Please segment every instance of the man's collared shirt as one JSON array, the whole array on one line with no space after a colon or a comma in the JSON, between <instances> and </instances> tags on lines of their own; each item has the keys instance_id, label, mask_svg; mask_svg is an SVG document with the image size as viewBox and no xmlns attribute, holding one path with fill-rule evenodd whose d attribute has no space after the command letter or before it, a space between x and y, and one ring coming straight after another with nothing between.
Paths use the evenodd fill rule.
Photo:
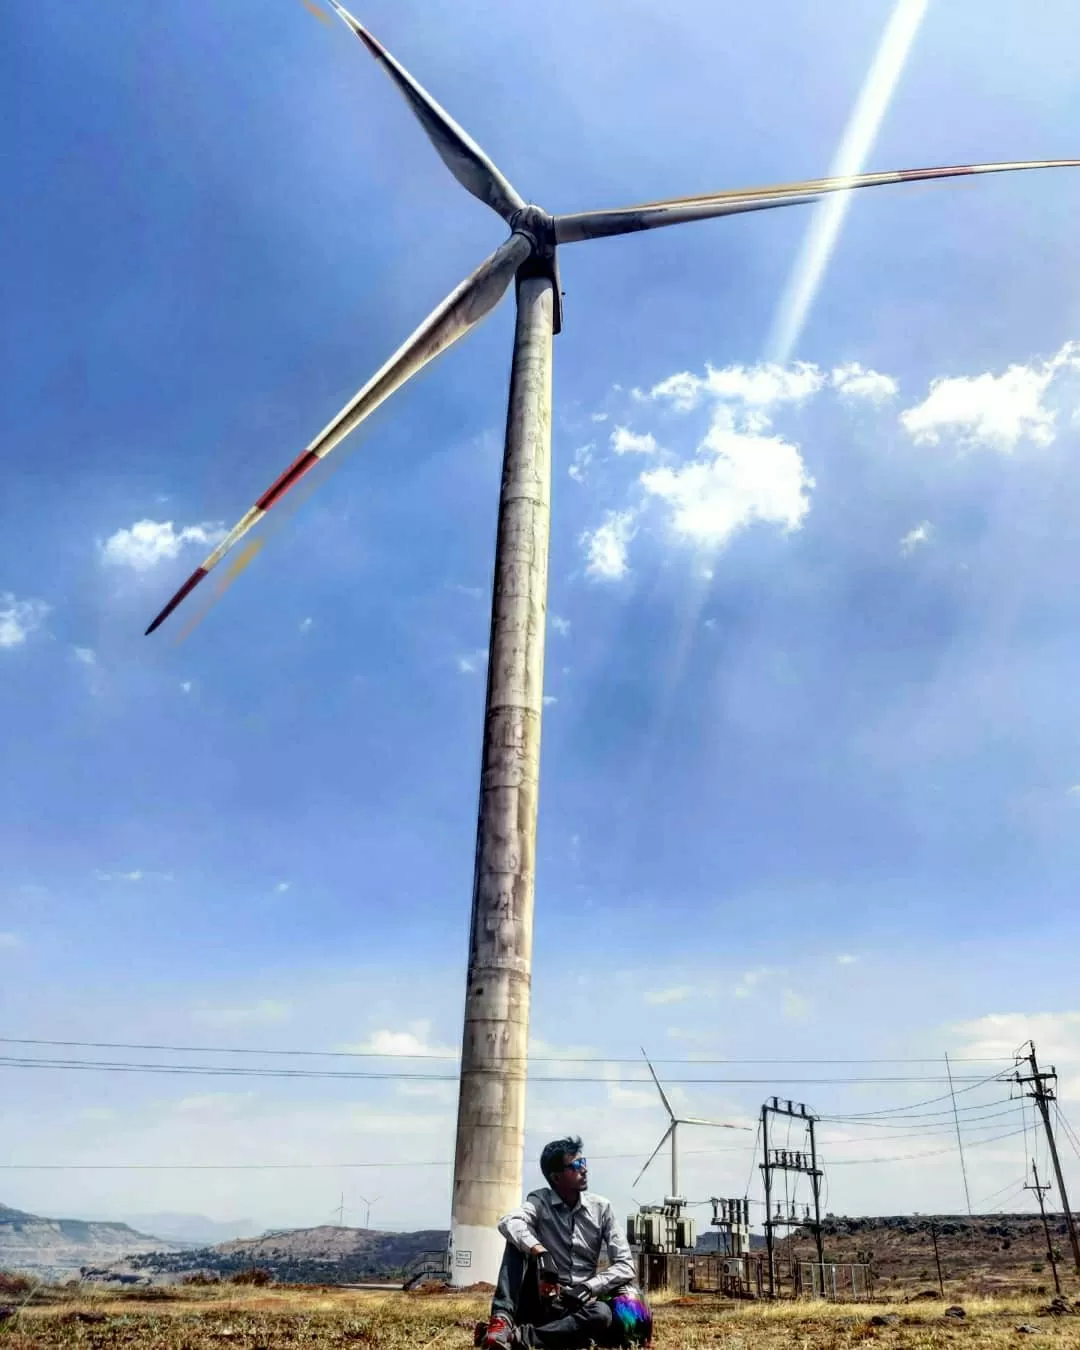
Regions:
<instances>
[{"instance_id":1,"label":"man's collared shirt","mask_svg":"<svg viewBox=\"0 0 1080 1350\"><path fill-rule=\"evenodd\" d=\"M595 1295L608 1293L633 1280L636 1274L629 1245L616 1219L612 1206L605 1198L589 1191L582 1192L572 1209L549 1187L529 1193L522 1206L504 1217L499 1224L499 1231L505 1239L527 1255L536 1244L543 1246L554 1260L561 1283L583 1284ZM599 1257L605 1249L610 1263L604 1271L598 1271Z\"/></svg>"}]
</instances>

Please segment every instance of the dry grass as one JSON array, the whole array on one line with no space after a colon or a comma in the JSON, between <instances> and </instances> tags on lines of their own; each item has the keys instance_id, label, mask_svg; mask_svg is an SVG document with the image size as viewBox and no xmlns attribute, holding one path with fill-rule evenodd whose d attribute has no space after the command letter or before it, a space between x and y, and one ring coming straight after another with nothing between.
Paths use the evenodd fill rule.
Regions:
<instances>
[{"instance_id":1,"label":"dry grass","mask_svg":"<svg viewBox=\"0 0 1080 1350\"><path fill-rule=\"evenodd\" d=\"M43 1291L0 1329L1 1350L251 1350L469 1350L473 1322L487 1312L484 1298L473 1295L429 1297L327 1289L177 1288L126 1293L90 1292L84 1287L76 1291ZM655 1298L656 1350L683 1350L719 1346L727 1350L842 1350L860 1345L877 1350L1000 1350L1007 1345L1080 1349L1080 1314L1062 1317L1037 1316L1046 1299L1026 1297L967 1299L965 1321L944 1319L945 1303L835 1305L811 1302L767 1304L734 1303L703 1295L693 1299ZM869 1320L873 1314L898 1314L897 1324L875 1327ZM1038 1328L1033 1335L1017 1333L1020 1323Z\"/></svg>"}]
</instances>

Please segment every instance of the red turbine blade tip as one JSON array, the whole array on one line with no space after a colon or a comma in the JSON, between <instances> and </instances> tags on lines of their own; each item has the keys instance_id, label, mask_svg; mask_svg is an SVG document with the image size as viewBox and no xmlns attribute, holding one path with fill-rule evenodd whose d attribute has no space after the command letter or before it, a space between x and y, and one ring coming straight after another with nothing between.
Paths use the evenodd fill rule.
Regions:
<instances>
[{"instance_id":1,"label":"red turbine blade tip","mask_svg":"<svg viewBox=\"0 0 1080 1350\"><path fill-rule=\"evenodd\" d=\"M150 635L161 625L186 597L208 574L207 570L200 566L185 582L156 617L146 630L144 635Z\"/></svg>"},{"instance_id":2,"label":"red turbine blade tip","mask_svg":"<svg viewBox=\"0 0 1080 1350\"><path fill-rule=\"evenodd\" d=\"M312 450L306 448L257 501L255 505L259 510L266 511L306 473L319 461L319 456Z\"/></svg>"}]
</instances>

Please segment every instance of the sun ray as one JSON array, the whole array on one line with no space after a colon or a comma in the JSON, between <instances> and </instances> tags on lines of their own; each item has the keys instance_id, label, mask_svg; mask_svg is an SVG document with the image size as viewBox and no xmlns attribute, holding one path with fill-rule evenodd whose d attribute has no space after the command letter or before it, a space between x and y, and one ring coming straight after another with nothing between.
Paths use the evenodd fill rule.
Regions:
<instances>
[{"instance_id":1,"label":"sun ray","mask_svg":"<svg viewBox=\"0 0 1080 1350\"><path fill-rule=\"evenodd\" d=\"M926 12L930 0L897 0L846 126L830 170L831 177L849 178L864 171ZM769 359L785 364L794 352L836 246L851 199L850 192L842 191L825 199L812 209L811 219L775 317L769 345Z\"/></svg>"}]
</instances>

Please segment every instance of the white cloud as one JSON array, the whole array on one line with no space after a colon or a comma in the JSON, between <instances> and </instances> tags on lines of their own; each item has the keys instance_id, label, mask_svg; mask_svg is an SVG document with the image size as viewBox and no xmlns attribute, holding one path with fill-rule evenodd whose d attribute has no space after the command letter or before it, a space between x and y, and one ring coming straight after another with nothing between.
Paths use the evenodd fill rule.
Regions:
<instances>
[{"instance_id":1,"label":"white cloud","mask_svg":"<svg viewBox=\"0 0 1080 1350\"><path fill-rule=\"evenodd\" d=\"M926 543L930 539L933 528L931 522L923 521L903 536L900 542L901 553L909 554L920 545Z\"/></svg>"},{"instance_id":2,"label":"white cloud","mask_svg":"<svg viewBox=\"0 0 1080 1350\"><path fill-rule=\"evenodd\" d=\"M644 1000L649 1005L666 1005L685 1001L693 995L695 991L692 986L680 986L665 989L645 991Z\"/></svg>"},{"instance_id":3,"label":"white cloud","mask_svg":"<svg viewBox=\"0 0 1080 1350\"><path fill-rule=\"evenodd\" d=\"M610 438L610 445L615 454L620 455L630 453L653 454L658 450L657 442L651 433L634 433L629 428L619 425L612 431Z\"/></svg>"},{"instance_id":4,"label":"white cloud","mask_svg":"<svg viewBox=\"0 0 1080 1350\"><path fill-rule=\"evenodd\" d=\"M483 649L477 649L472 652L458 656L456 661L459 672L466 674L475 673L486 665L488 657L487 651Z\"/></svg>"},{"instance_id":5,"label":"white cloud","mask_svg":"<svg viewBox=\"0 0 1080 1350\"><path fill-rule=\"evenodd\" d=\"M783 1011L785 1016L792 1020L803 1021L807 1019L810 1013L811 1005L808 1000L791 989L786 989L784 993Z\"/></svg>"},{"instance_id":6,"label":"white cloud","mask_svg":"<svg viewBox=\"0 0 1080 1350\"><path fill-rule=\"evenodd\" d=\"M51 607L39 599L18 600L12 592L2 592L0 596L0 648L12 648L20 645L34 632L41 627Z\"/></svg>"},{"instance_id":7,"label":"white cloud","mask_svg":"<svg viewBox=\"0 0 1080 1350\"><path fill-rule=\"evenodd\" d=\"M858 957L849 953L841 953L836 956L837 963L841 965L851 965L858 963Z\"/></svg>"},{"instance_id":8,"label":"white cloud","mask_svg":"<svg viewBox=\"0 0 1080 1350\"><path fill-rule=\"evenodd\" d=\"M807 473L798 446L782 437L739 428L730 409L723 405L717 408L710 428L699 449L699 457L679 467L666 466L643 473L639 479L646 492L666 504L671 530L683 540L704 547L721 547L739 530L756 520L776 524L790 531L798 528L810 508L808 493L815 483Z\"/></svg>"},{"instance_id":9,"label":"white cloud","mask_svg":"<svg viewBox=\"0 0 1080 1350\"><path fill-rule=\"evenodd\" d=\"M572 462L568 470L569 476L577 482L584 482L587 468L591 462L596 443L588 443L575 450Z\"/></svg>"},{"instance_id":10,"label":"white cloud","mask_svg":"<svg viewBox=\"0 0 1080 1350\"><path fill-rule=\"evenodd\" d=\"M312 628L314 621L311 617L305 617L299 625L299 632L307 632Z\"/></svg>"},{"instance_id":11,"label":"white cloud","mask_svg":"<svg viewBox=\"0 0 1080 1350\"><path fill-rule=\"evenodd\" d=\"M90 666L97 665L96 653L91 648L75 646L72 650L74 659L78 663Z\"/></svg>"},{"instance_id":12,"label":"white cloud","mask_svg":"<svg viewBox=\"0 0 1080 1350\"><path fill-rule=\"evenodd\" d=\"M0 932L0 951L10 951L21 950L24 946L22 939L12 932Z\"/></svg>"},{"instance_id":13,"label":"white cloud","mask_svg":"<svg viewBox=\"0 0 1080 1350\"><path fill-rule=\"evenodd\" d=\"M1011 365L1001 376L986 372L975 376L943 377L932 380L927 399L900 414L901 424L916 443L937 445L944 434L953 434L961 445L969 447L983 446L1010 454L1023 439L1044 448L1055 438L1055 413L1043 401L1055 377L1062 372L1080 370L1080 343L1068 342L1048 361Z\"/></svg>"},{"instance_id":14,"label":"white cloud","mask_svg":"<svg viewBox=\"0 0 1080 1350\"><path fill-rule=\"evenodd\" d=\"M144 519L129 527L119 529L100 546L103 560L110 565L129 567L139 572L150 570L164 560L176 558L184 547L193 543L212 548L225 536L225 530L218 524L205 523L176 529L172 521L160 522Z\"/></svg>"},{"instance_id":15,"label":"white cloud","mask_svg":"<svg viewBox=\"0 0 1080 1350\"><path fill-rule=\"evenodd\" d=\"M1016 1012L991 1014L953 1026L950 1030L963 1039L962 1055L976 1058L1011 1060L1016 1052L1030 1040L1035 1042L1040 1063L1044 1067L1060 1062L1075 1066L1080 1060L1080 1011L1027 1013ZM1061 1100L1080 1101L1080 1076L1075 1070L1069 1077L1062 1076L1057 1087Z\"/></svg>"},{"instance_id":16,"label":"white cloud","mask_svg":"<svg viewBox=\"0 0 1080 1350\"><path fill-rule=\"evenodd\" d=\"M567 619L554 614L550 616L550 622L553 629L561 636L567 636L571 628L571 622Z\"/></svg>"},{"instance_id":17,"label":"white cloud","mask_svg":"<svg viewBox=\"0 0 1080 1350\"><path fill-rule=\"evenodd\" d=\"M182 681L180 685L181 691L186 694L190 693L193 686L191 681Z\"/></svg>"},{"instance_id":18,"label":"white cloud","mask_svg":"<svg viewBox=\"0 0 1080 1350\"><path fill-rule=\"evenodd\" d=\"M431 1042L431 1021L426 1019L410 1022L404 1031L385 1029L376 1030L365 1042L344 1046L347 1051L397 1058L405 1058L423 1056L456 1056L457 1052Z\"/></svg>"},{"instance_id":19,"label":"white cloud","mask_svg":"<svg viewBox=\"0 0 1080 1350\"><path fill-rule=\"evenodd\" d=\"M282 894L286 892L290 889L291 883L284 880L277 883L275 887L275 893Z\"/></svg>"},{"instance_id":20,"label":"white cloud","mask_svg":"<svg viewBox=\"0 0 1080 1350\"><path fill-rule=\"evenodd\" d=\"M103 882L113 882L136 883L144 881L174 881L173 873L150 871L135 869L127 872L109 872L100 870L95 873L96 879Z\"/></svg>"},{"instance_id":21,"label":"white cloud","mask_svg":"<svg viewBox=\"0 0 1080 1350\"><path fill-rule=\"evenodd\" d=\"M591 415L590 420L595 423L602 423L608 420L608 414L604 412L595 412Z\"/></svg>"},{"instance_id":22,"label":"white cloud","mask_svg":"<svg viewBox=\"0 0 1080 1350\"><path fill-rule=\"evenodd\" d=\"M182 1098L175 1103L175 1109L181 1113L212 1117L233 1115L253 1101L255 1097L254 1092L238 1093L223 1092L198 1094Z\"/></svg>"},{"instance_id":23,"label":"white cloud","mask_svg":"<svg viewBox=\"0 0 1080 1350\"><path fill-rule=\"evenodd\" d=\"M766 977L774 973L773 969L768 967L759 967L743 973L738 982L733 989L734 996L741 998L749 997Z\"/></svg>"},{"instance_id":24,"label":"white cloud","mask_svg":"<svg viewBox=\"0 0 1080 1350\"><path fill-rule=\"evenodd\" d=\"M801 403L821 390L825 383L824 373L813 363L797 362L786 366L767 362L748 367L737 364L718 370L707 368L706 384L708 391L717 397L736 401L765 410L787 402Z\"/></svg>"},{"instance_id":25,"label":"white cloud","mask_svg":"<svg viewBox=\"0 0 1080 1350\"><path fill-rule=\"evenodd\" d=\"M694 408L700 400L706 382L701 378L688 372L679 372L654 385L650 391L649 397L655 400L667 400L676 411L685 412Z\"/></svg>"},{"instance_id":26,"label":"white cloud","mask_svg":"<svg viewBox=\"0 0 1080 1350\"><path fill-rule=\"evenodd\" d=\"M1080 784L1074 784L1067 789L1067 795L1072 796L1080 796Z\"/></svg>"},{"instance_id":27,"label":"white cloud","mask_svg":"<svg viewBox=\"0 0 1080 1350\"><path fill-rule=\"evenodd\" d=\"M872 370L864 369L859 362L851 362L832 369L830 383L844 399L865 399L876 404L884 403L897 395L899 388L897 381L891 376Z\"/></svg>"},{"instance_id":28,"label":"white cloud","mask_svg":"<svg viewBox=\"0 0 1080 1350\"><path fill-rule=\"evenodd\" d=\"M250 1025L273 1025L289 1021L293 1014L290 1004L270 999L263 999L251 1005L227 1008L211 1008L201 1007L192 1011L192 1020L205 1025L223 1027Z\"/></svg>"},{"instance_id":29,"label":"white cloud","mask_svg":"<svg viewBox=\"0 0 1080 1350\"><path fill-rule=\"evenodd\" d=\"M769 410L785 403L800 404L820 391L826 383L826 376L815 363L801 362L785 365L763 362L750 366L736 364L719 369L707 364L704 378L685 372L679 372L653 386L648 397L654 400L666 400L678 411L688 411L697 406L704 394L767 414Z\"/></svg>"},{"instance_id":30,"label":"white cloud","mask_svg":"<svg viewBox=\"0 0 1080 1350\"><path fill-rule=\"evenodd\" d=\"M553 695L544 695L542 700L544 707L558 704L558 697Z\"/></svg>"},{"instance_id":31,"label":"white cloud","mask_svg":"<svg viewBox=\"0 0 1080 1350\"><path fill-rule=\"evenodd\" d=\"M579 540L586 549L588 574L594 577L607 580L615 580L624 576L628 570L627 556L628 544L634 533L635 512L628 510L623 512L609 511L604 522L593 531L585 531Z\"/></svg>"}]
</instances>

